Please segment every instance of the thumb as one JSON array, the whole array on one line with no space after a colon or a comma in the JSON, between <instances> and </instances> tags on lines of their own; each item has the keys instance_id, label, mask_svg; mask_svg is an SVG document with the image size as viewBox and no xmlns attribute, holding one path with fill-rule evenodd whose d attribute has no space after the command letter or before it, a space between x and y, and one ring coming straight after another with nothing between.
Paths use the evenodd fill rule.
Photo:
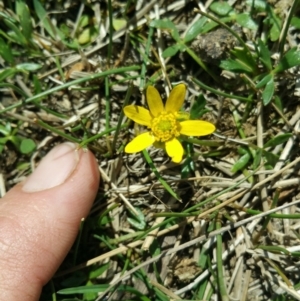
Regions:
<instances>
[{"instance_id":1,"label":"thumb","mask_svg":"<svg viewBox=\"0 0 300 301\"><path fill-rule=\"evenodd\" d=\"M12 301L17 300L29 301L38 300L43 285L48 282L59 266L74 242L80 225L81 219L87 215L97 192L99 179L99 173L95 157L88 151L76 150L76 145L69 143L64 143L54 148L41 162L35 171L27 179L24 183L14 186L0 201L0 300Z\"/></svg>"}]
</instances>

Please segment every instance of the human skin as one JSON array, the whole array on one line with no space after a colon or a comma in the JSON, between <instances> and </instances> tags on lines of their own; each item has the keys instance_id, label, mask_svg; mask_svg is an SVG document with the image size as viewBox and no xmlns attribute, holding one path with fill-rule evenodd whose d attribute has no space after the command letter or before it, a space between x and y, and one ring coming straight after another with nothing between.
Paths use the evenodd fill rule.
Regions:
<instances>
[{"instance_id":1,"label":"human skin","mask_svg":"<svg viewBox=\"0 0 300 301\"><path fill-rule=\"evenodd\" d=\"M99 185L99 172L97 163L92 153L88 151L76 148L76 144L64 143L51 150L40 163L33 173L23 182L13 187L0 201L0 300L13 301L17 300L28 301L39 300L42 288L51 278L58 268L70 249L76 237L82 218L86 217L94 201Z\"/></svg>"}]
</instances>

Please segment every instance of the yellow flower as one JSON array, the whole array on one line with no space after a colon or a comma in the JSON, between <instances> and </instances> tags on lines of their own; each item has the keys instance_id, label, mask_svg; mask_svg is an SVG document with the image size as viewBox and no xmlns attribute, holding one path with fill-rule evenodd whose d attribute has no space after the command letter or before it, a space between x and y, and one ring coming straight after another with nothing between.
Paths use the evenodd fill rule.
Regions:
<instances>
[{"instance_id":1,"label":"yellow flower","mask_svg":"<svg viewBox=\"0 0 300 301\"><path fill-rule=\"evenodd\" d=\"M141 125L146 125L149 129L149 131L139 135L126 145L125 150L126 153L133 153L141 151L154 144L159 144L164 146L167 153L172 159L174 163L181 163L184 151L181 143L178 138L182 135L191 136L203 136L208 135L215 131L215 126L209 122L198 120L183 120L187 118L180 118L185 115L179 111L183 104L186 92L186 86L183 84L179 84L173 88L164 106L160 95L154 86L147 86L146 95L149 110L136 105L129 105L124 108L125 115L130 119Z\"/></svg>"}]
</instances>

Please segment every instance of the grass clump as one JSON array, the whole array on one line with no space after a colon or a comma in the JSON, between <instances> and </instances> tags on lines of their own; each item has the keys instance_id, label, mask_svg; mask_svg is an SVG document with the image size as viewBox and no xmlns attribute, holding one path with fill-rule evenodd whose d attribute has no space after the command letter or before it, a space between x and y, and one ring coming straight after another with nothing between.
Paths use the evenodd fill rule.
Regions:
<instances>
[{"instance_id":1,"label":"grass clump","mask_svg":"<svg viewBox=\"0 0 300 301\"><path fill-rule=\"evenodd\" d=\"M156 1L82 2L32 1L3 2L0 13L0 85L2 96L0 107L0 142L1 172L4 176L7 190L31 172L30 161L34 157L37 163L54 145L67 140L91 149L97 157L102 178L98 195L90 215L82 225L78 239L55 278L44 289L42 300L124 300L213 300L218 297L222 300L299 300L298 258L299 254L299 150L298 146L299 120L298 98L300 94L297 80L300 52L297 47L300 23L297 13L300 1L241 1L231 5L223 1L205 1L198 4L193 1ZM123 108L132 105L146 106L144 90L154 85L166 100L173 87L183 82L187 88L183 109L192 120L205 120L217 126L214 134L204 137L181 137L184 153L183 160L178 164L171 161L162 148L149 148L133 154L125 154L125 146L143 130L123 116Z\"/></svg>"}]
</instances>

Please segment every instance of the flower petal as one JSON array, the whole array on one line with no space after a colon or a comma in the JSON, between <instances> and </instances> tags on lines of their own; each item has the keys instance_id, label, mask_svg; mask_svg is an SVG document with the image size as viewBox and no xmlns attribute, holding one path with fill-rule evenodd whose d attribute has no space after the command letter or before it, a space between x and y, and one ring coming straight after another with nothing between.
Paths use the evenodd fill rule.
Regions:
<instances>
[{"instance_id":1,"label":"flower petal","mask_svg":"<svg viewBox=\"0 0 300 301\"><path fill-rule=\"evenodd\" d=\"M164 106L160 95L156 88L153 86L148 86L147 90L146 91L146 97L147 101L151 114L155 117L164 110Z\"/></svg>"},{"instance_id":2,"label":"flower petal","mask_svg":"<svg viewBox=\"0 0 300 301\"><path fill-rule=\"evenodd\" d=\"M186 135L189 136L203 136L208 135L214 132L215 130L215 126L211 123L206 121L198 120L190 120L186 121L180 122L180 126L181 126L180 130L180 134Z\"/></svg>"},{"instance_id":3,"label":"flower petal","mask_svg":"<svg viewBox=\"0 0 300 301\"><path fill-rule=\"evenodd\" d=\"M174 113L179 111L183 104L185 98L186 92L186 88L185 84L180 84L176 86L175 86L170 93L170 94L166 102L165 109L167 112L171 112Z\"/></svg>"},{"instance_id":4,"label":"flower petal","mask_svg":"<svg viewBox=\"0 0 300 301\"><path fill-rule=\"evenodd\" d=\"M130 142L126 145L125 150L126 153L132 153L139 152L150 146L154 143L155 139L151 133L150 132L146 132L141 134L136 137Z\"/></svg>"},{"instance_id":5,"label":"flower petal","mask_svg":"<svg viewBox=\"0 0 300 301\"><path fill-rule=\"evenodd\" d=\"M125 106L123 110L125 115L130 119L134 121L139 124L149 126L150 128L152 118L150 114L149 110L146 109L142 107L134 105L127 105L129 106Z\"/></svg>"},{"instance_id":6,"label":"flower petal","mask_svg":"<svg viewBox=\"0 0 300 301\"><path fill-rule=\"evenodd\" d=\"M182 160L183 155L184 151L182 146L179 140L175 138L172 138L174 139L168 141L165 143L166 149L167 154L171 157L173 162L178 163L180 163Z\"/></svg>"}]
</instances>

